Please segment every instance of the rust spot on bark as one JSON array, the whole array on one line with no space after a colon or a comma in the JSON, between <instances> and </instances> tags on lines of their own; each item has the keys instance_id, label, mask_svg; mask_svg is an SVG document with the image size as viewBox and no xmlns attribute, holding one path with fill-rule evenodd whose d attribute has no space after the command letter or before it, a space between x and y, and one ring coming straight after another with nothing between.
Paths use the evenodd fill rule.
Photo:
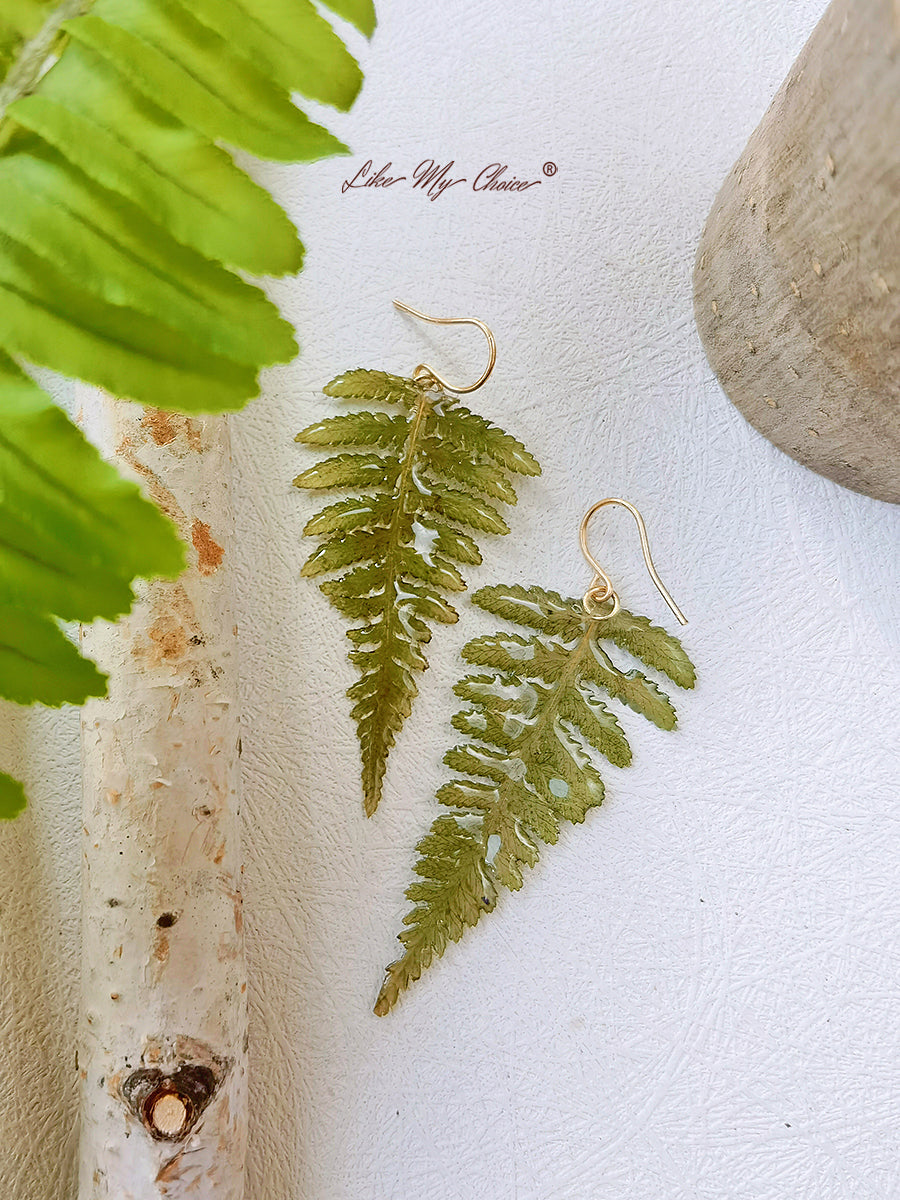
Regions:
<instances>
[{"instance_id":1,"label":"rust spot on bark","mask_svg":"<svg viewBox=\"0 0 900 1200\"><path fill-rule=\"evenodd\" d=\"M153 644L149 657L152 663L171 662L182 657L188 645L188 636L184 628L176 618L169 616L160 616L149 628L148 635Z\"/></svg>"},{"instance_id":2,"label":"rust spot on bark","mask_svg":"<svg viewBox=\"0 0 900 1200\"><path fill-rule=\"evenodd\" d=\"M145 412L141 422L142 427L148 430L155 443L159 445L165 445L173 441L177 434L172 418L172 414L158 409L148 408Z\"/></svg>"},{"instance_id":3,"label":"rust spot on bark","mask_svg":"<svg viewBox=\"0 0 900 1200\"><path fill-rule=\"evenodd\" d=\"M224 556L224 550L210 535L210 526L196 517L192 523L191 538L198 555L198 569L201 575L207 576L213 574L221 564Z\"/></svg>"},{"instance_id":4,"label":"rust spot on bark","mask_svg":"<svg viewBox=\"0 0 900 1200\"><path fill-rule=\"evenodd\" d=\"M155 443L160 446L172 443L179 435L183 435L189 448L194 451L201 451L203 424L183 415L151 408L146 408L141 422L142 428L146 429Z\"/></svg>"},{"instance_id":5,"label":"rust spot on bark","mask_svg":"<svg viewBox=\"0 0 900 1200\"><path fill-rule=\"evenodd\" d=\"M121 800L121 793L110 788L106 793L106 800L111 804L115 805Z\"/></svg>"},{"instance_id":6,"label":"rust spot on bark","mask_svg":"<svg viewBox=\"0 0 900 1200\"><path fill-rule=\"evenodd\" d=\"M240 951L240 946L229 938L228 934L222 934L220 937L219 946L217 952L217 958L219 962L227 962L234 961L239 957Z\"/></svg>"},{"instance_id":7,"label":"rust spot on bark","mask_svg":"<svg viewBox=\"0 0 900 1200\"><path fill-rule=\"evenodd\" d=\"M169 956L169 944L168 937L159 930L154 938L153 953L154 958L163 966L167 963Z\"/></svg>"},{"instance_id":8,"label":"rust spot on bark","mask_svg":"<svg viewBox=\"0 0 900 1200\"><path fill-rule=\"evenodd\" d=\"M182 585L156 581L151 585L150 598L151 610L155 619L147 631L149 641L137 640L132 649L133 656L145 666L151 668L166 664L177 668L188 650L191 637L196 634L197 620L193 605ZM171 711L177 706L177 694L170 702Z\"/></svg>"},{"instance_id":9,"label":"rust spot on bark","mask_svg":"<svg viewBox=\"0 0 900 1200\"><path fill-rule=\"evenodd\" d=\"M187 519L170 490L164 487L154 472L138 458L131 447L130 441L127 441L118 447L119 454L141 478L152 498L166 515L170 517L183 533Z\"/></svg>"},{"instance_id":10,"label":"rust spot on bark","mask_svg":"<svg viewBox=\"0 0 900 1200\"><path fill-rule=\"evenodd\" d=\"M155 1182L161 1184L175 1182L180 1178L181 1172L181 1168L184 1151L178 1151L180 1152L163 1164L158 1173ZM167 1194L167 1190L163 1189L162 1194Z\"/></svg>"}]
</instances>

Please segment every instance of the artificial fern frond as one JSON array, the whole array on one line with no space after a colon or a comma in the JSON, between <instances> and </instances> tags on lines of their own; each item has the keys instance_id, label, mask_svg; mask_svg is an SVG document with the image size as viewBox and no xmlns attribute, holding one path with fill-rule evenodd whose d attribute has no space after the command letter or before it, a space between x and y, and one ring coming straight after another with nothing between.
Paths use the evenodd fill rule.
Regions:
<instances>
[{"instance_id":1,"label":"artificial fern frond","mask_svg":"<svg viewBox=\"0 0 900 1200\"><path fill-rule=\"evenodd\" d=\"M432 623L453 623L459 618L444 594L465 590L465 579L458 568L481 563L481 554L472 533L507 533L508 527L490 499L514 505L517 496L508 476L540 474L539 464L515 438L459 404L458 399L415 382L378 371L356 370L340 375L324 389L327 395L355 401L375 401L401 411L351 412L315 423L297 435L297 441L316 448L355 449L326 458L297 477L294 485L307 489L365 489L365 493L327 506L308 521L304 533L324 539L304 564L303 573L312 578L352 568L320 585L335 607L356 624L348 633L354 647L349 656L362 677L349 689L361 747L365 811L371 816L379 802L388 754L417 694L415 675L428 667L423 648L430 640Z\"/></svg>"},{"instance_id":2,"label":"artificial fern frond","mask_svg":"<svg viewBox=\"0 0 900 1200\"><path fill-rule=\"evenodd\" d=\"M22 370L23 363L48 367L158 408L202 411L235 410L256 393L262 366L291 359L297 349L292 329L247 274L282 274L300 269L303 249L293 225L271 197L239 168L226 146L280 161L307 161L347 150L330 132L309 120L292 101L295 92L346 110L361 85L360 67L310 0L7 0L0 14L0 532L0 695L21 702L76 703L103 692L103 678L62 635L56 620L113 619L130 608L134 578L178 574L185 556L170 521L98 455L79 431ZM333 0L331 8L369 34L375 26L372 0ZM0 774L0 818L13 815L23 804L21 785Z\"/></svg>"},{"instance_id":3,"label":"artificial fern frond","mask_svg":"<svg viewBox=\"0 0 900 1200\"><path fill-rule=\"evenodd\" d=\"M679 641L644 618L622 610L604 621L589 618L580 602L537 587L503 586L480 589L471 599L478 607L535 632L498 634L472 640L462 649L464 660L487 671L465 676L453 689L466 706L453 717L453 725L467 740L448 751L443 760L458 775L440 788L436 798L453 811L436 818L428 835L418 844L417 881L405 893L414 906L404 919L403 956L389 966L374 1011L384 1016L435 957L495 906L500 887L516 890L523 884L523 869L537 864L541 843L556 844L561 821L582 822L588 810L601 804L605 789L596 762L601 757L622 768L631 762L631 748L605 697L619 699L662 729L675 728L675 710L657 685L635 668L624 670L613 662L604 643L617 645L684 688L694 687L695 671Z\"/></svg>"},{"instance_id":4,"label":"artificial fern frond","mask_svg":"<svg viewBox=\"0 0 900 1200\"><path fill-rule=\"evenodd\" d=\"M260 367L290 359L297 350L292 331L261 291L236 273L282 274L300 269L303 251L292 223L272 198L236 165L225 145L278 161L307 161L347 149L293 105L293 91L345 110L361 86L360 68L311 0L124 0L19 0L0 22L0 349L157 407L210 412L238 408L256 392ZM371 0L338 0L337 11L370 33L375 21Z\"/></svg>"}]
</instances>

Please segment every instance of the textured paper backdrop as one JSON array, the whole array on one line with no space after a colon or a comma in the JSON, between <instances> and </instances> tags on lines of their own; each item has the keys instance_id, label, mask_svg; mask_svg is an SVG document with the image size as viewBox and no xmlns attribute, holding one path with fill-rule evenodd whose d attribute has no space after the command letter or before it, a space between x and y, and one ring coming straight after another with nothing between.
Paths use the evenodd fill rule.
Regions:
<instances>
[{"instance_id":1,"label":"textured paper backdrop","mask_svg":"<svg viewBox=\"0 0 900 1200\"><path fill-rule=\"evenodd\" d=\"M247 899L253 990L254 1101L248 1200L888 1200L898 1195L898 689L897 510L839 489L776 452L732 408L710 375L693 326L689 291L693 248L717 187L824 7L822 0L603 0L599 3L384 0L373 44L348 34L368 77L354 113L326 119L354 149L353 158L261 173L297 221L310 249L304 276L271 287L302 333L303 357L266 378L264 398L234 422L245 733ZM588 582L577 548L577 520L595 498L624 494L644 511L660 573L692 621L683 637L700 670L697 692L679 697L680 731L666 736L626 711L636 759L628 770L607 769L608 803L549 851L523 889L445 956L387 1020L369 1012L403 912L415 842L431 821L461 642L491 622L466 609L458 628L437 630L420 699L395 751L378 817L362 819L355 737L343 691L352 679L341 622L300 573L300 531L315 502L288 484L309 459L290 439L330 406L311 392L340 370L365 365L406 372L424 359L464 378L484 361L478 332L430 329L392 311L393 295L438 314L477 314L495 328L498 369L472 405L523 438L543 458L544 478L523 484L510 538L493 541L471 583L531 581L578 594ZM3 715L5 761L17 746L34 804L17 826L0 830L1 1184L8 1200L73 1197L74 1025L77 1003L79 779L76 715ZM519 177L545 180L523 194L478 194L460 185L433 202L406 188L341 192L340 184L368 158L409 170L423 159L453 160L462 176L498 160ZM643 571L631 518L615 509L598 519L596 542L628 605L674 625Z\"/></svg>"}]
</instances>

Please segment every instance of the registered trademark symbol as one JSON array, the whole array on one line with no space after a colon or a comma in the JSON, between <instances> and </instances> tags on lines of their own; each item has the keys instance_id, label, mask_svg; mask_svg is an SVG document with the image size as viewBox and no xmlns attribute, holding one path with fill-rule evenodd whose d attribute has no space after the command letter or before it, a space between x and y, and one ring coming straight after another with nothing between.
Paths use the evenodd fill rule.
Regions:
<instances>
[{"instance_id":1,"label":"registered trademark symbol","mask_svg":"<svg viewBox=\"0 0 900 1200\"><path fill-rule=\"evenodd\" d=\"M545 176L551 177L555 175L558 169L556 164L551 161L546 161L543 166L543 172Z\"/></svg>"}]
</instances>

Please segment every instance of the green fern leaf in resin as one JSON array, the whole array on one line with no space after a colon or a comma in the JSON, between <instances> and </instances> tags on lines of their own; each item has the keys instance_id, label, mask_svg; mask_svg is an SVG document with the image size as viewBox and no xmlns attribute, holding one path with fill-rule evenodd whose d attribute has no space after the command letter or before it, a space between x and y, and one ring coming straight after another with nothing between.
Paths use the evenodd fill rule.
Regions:
<instances>
[{"instance_id":1,"label":"green fern leaf in resin","mask_svg":"<svg viewBox=\"0 0 900 1200\"><path fill-rule=\"evenodd\" d=\"M601 621L587 616L581 602L536 587L502 586L482 589L471 598L482 609L525 628L527 633L500 633L471 640L462 651L464 659L479 670L460 680L453 690L465 705L452 722L465 739L443 757L455 776L439 789L437 799L451 811L437 817L417 849L416 880L405 893L414 906L404 920L402 956L388 967L374 1012L387 1014L403 992L448 946L495 907L500 889L519 890L526 869L536 865L542 844L556 844L562 821L578 823L604 799L604 786L597 764L601 757L622 768L631 762L631 748L607 700L611 698L635 710L661 729L672 730L676 723L675 709L656 683L636 668L622 669L609 654L612 647L623 650L686 689L694 686L695 672L679 641L646 619L623 610Z\"/></svg>"},{"instance_id":2,"label":"green fern leaf in resin","mask_svg":"<svg viewBox=\"0 0 900 1200\"><path fill-rule=\"evenodd\" d=\"M498 505L517 502L510 476L540 474L539 464L516 439L460 404L457 398L418 382L377 371L354 370L337 377L324 390L327 395L350 401L376 402L391 411L354 411L317 422L299 433L296 440L311 447L340 451L304 471L294 482L298 488L352 492L311 517L303 532L322 539L303 567L304 576L330 576L320 586L331 602L352 624L350 658L361 676L348 691L360 741L365 809L370 816L379 804L388 755L417 695L416 675L428 666L424 651L436 623L453 624L459 616L447 597L467 587L461 569L482 562L473 534L509 532Z\"/></svg>"}]
</instances>

